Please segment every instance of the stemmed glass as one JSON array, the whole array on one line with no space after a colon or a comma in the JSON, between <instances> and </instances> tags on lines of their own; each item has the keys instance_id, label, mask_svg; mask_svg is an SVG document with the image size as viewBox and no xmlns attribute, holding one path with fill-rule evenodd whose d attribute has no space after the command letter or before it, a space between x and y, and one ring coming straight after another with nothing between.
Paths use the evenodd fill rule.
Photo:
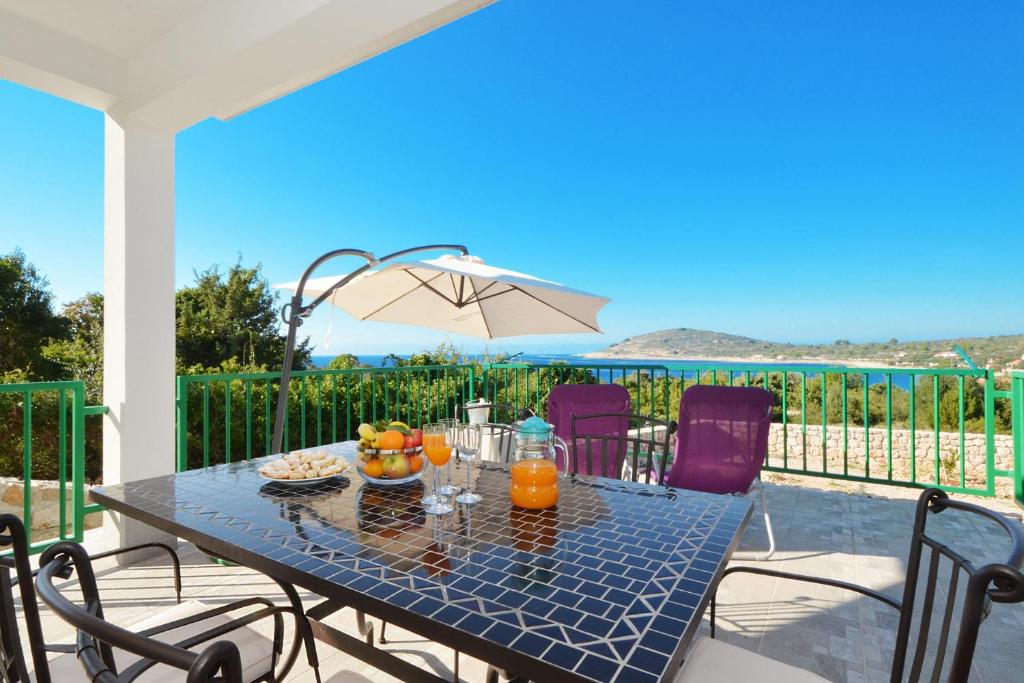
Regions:
<instances>
[{"instance_id":1,"label":"stemmed glass","mask_svg":"<svg viewBox=\"0 0 1024 683\"><path fill-rule=\"evenodd\" d=\"M465 424L458 427L457 449L466 465L467 479L466 491L455 498L458 502L464 504L472 504L477 503L482 499L480 495L471 492L471 464L480 452L481 438L481 429L479 424Z\"/></svg>"},{"instance_id":2,"label":"stemmed glass","mask_svg":"<svg viewBox=\"0 0 1024 683\"><path fill-rule=\"evenodd\" d=\"M451 496L460 493L462 487L452 484L452 471L453 465L450 458L445 468L445 483L437 490L444 495ZM448 443L454 446L457 440L459 424L457 419L453 418L438 419L438 423L444 427L447 435Z\"/></svg>"},{"instance_id":3,"label":"stemmed glass","mask_svg":"<svg viewBox=\"0 0 1024 683\"><path fill-rule=\"evenodd\" d=\"M452 512L453 508L440 489L440 469L451 459L452 445L448 438L448 432L444 425L435 423L426 425L423 429L423 448L427 458L433 466L433 495L423 498L424 511L429 514L439 515Z\"/></svg>"}]
</instances>

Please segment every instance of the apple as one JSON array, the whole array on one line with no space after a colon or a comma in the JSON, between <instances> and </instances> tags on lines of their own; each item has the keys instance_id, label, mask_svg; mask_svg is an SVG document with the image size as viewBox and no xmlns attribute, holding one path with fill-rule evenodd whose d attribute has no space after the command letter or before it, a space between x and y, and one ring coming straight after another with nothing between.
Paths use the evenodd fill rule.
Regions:
<instances>
[{"instance_id":1,"label":"apple","mask_svg":"<svg viewBox=\"0 0 1024 683\"><path fill-rule=\"evenodd\" d=\"M404 448L406 449L418 447L422 445L422 431L419 429L411 429L408 434L404 438Z\"/></svg>"},{"instance_id":2,"label":"apple","mask_svg":"<svg viewBox=\"0 0 1024 683\"><path fill-rule=\"evenodd\" d=\"M410 468L406 455L399 453L384 456L383 461L384 475L392 479L400 479L409 476L410 472Z\"/></svg>"}]
</instances>

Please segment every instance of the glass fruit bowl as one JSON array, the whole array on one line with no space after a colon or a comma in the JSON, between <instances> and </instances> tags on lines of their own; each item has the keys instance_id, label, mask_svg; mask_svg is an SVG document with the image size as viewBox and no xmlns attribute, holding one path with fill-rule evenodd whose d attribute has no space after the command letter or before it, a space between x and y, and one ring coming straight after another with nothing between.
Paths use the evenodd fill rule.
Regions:
<instances>
[{"instance_id":1,"label":"glass fruit bowl","mask_svg":"<svg viewBox=\"0 0 1024 683\"><path fill-rule=\"evenodd\" d=\"M395 450L380 450L359 446L355 462L356 470L363 479L370 483L387 486L401 485L420 480L427 465L426 459L422 452L422 446Z\"/></svg>"}]
</instances>

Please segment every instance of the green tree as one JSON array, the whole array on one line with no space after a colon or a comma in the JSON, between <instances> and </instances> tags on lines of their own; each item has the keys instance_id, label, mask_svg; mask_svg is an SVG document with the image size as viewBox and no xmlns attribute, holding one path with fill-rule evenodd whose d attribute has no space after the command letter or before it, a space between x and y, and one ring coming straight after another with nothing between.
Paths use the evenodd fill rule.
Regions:
<instances>
[{"instance_id":1,"label":"green tree","mask_svg":"<svg viewBox=\"0 0 1024 683\"><path fill-rule=\"evenodd\" d=\"M433 349L426 350L413 354L407 359L401 357L396 354L389 354L382 361L382 365L391 365L397 367L413 367L443 365L454 365L469 364L459 348L450 342L443 342Z\"/></svg>"},{"instance_id":2,"label":"green tree","mask_svg":"<svg viewBox=\"0 0 1024 683\"><path fill-rule=\"evenodd\" d=\"M958 378L950 376L940 376L938 380L939 397L938 402L940 431L959 431L960 407L958 384ZM984 433L984 383L965 378L963 408L965 428L967 432ZM920 429L933 429L935 402L934 396L935 380L930 377L923 377L916 380L915 393L915 428Z\"/></svg>"},{"instance_id":3,"label":"green tree","mask_svg":"<svg viewBox=\"0 0 1024 683\"><path fill-rule=\"evenodd\" d=\"M42 349L50 340L67 338L67 325L65 319L53 311L53 299L48 280L27 260L23 252L17 250L0 257L0 374L22 369L28 379L55 379L59 377L61 367L43 355Z\"/></svg>"},{"instance_id":4,"label":"green tree","mask_svg":"<svg viewBox=\"0 0 1024 683\"><path fill-rule=\"evenodd\" d=\"M86 388L86 401L95 404L100 403L102 394L103 352L103 313L104 299L100 293L90 293L65 305L61 311L69 330L68 338L53 340L42 348L42 355L59 366L63 377L85 381Z\"/></svg>"},{"instance_id":5,"label":"green tree","mask_svg":"<svg viewBox=\"0 0 1024 683\"><path fill-rule=\"evenodd\" d=\"M180 289L176 295L176 331L178 367L202 366L216 367L231 359L236 359L244 366L265 366L279 368L283 361L286 340L279 327L278 295L272 291L262 273L261 266L245 267L239 262L230 267L225 274L216 266L196 274L196 284ZM307 338L296 343L295 368L305 368L311 365L309 342Z\"/></svg>"},{"instance_id":6,"label":"green tree","mask_svg":"<svg viewBox=\"0 0 1024 683\"><path fill-rule=\"evenodd\" d=\"M342 370L363 367L363 365L355 354L342 353L334 357L327 366L327 369L338 369Z\"/></svg>"}]
</instances>

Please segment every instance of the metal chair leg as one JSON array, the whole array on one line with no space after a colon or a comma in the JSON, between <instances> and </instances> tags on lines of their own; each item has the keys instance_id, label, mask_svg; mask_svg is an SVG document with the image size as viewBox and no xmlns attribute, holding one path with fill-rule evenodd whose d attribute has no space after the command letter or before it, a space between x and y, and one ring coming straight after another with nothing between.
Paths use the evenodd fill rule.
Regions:
<instances>
[{"instance_id":1,"label":"metal chair leg","mask_svg":"<svg viewBox=\"0 0 1024 683\"><path fill-rule=\"evenodd\" d=\"M765 491L763 485L758 480L757 485L759 493L762 512L769 541L769 548L766 554L757 558L762 561L768 560L774 553L776 549L774 535L766 500Z\"/></svg>"},{"instance_id":2,"label":"metal chair leg","mask_svg":"<svg viewBox=\"0 0 1024 683\"><path fill-rule=\"evenodd\" d=\"M319 669L319 661L313 631L305 612L300 598L294 586L278 579L270 577L281 589L287 598L295 614L295 631L292 645L277 676L280 680L284 680L294 665L302 648L306 649L307 662L313 671L317 683L321 683L321 675Z\"/></svg>"},{"instance_id":3,"label":"metal chair leg","mask_svg":"<svg viewBox=\"0 0 1024 683\"><path fill-rule=\"evenodd\" d=\"M385 634L387 623L386 621L381 621L381 628L379 637L378 642L381 644L385 644L387 643L386 639Z\"/></svg>"},{"instance_id":4,"label":"metal chair leg","mask_svg":"<svg viewBox=\"0 0 1024 683\"><path fill-rule=\"evenodd\" d=\"M717 587L715 591L712 595L710 605L710 636L713 640L716 635L716 613L717 591Z\"/></svg>"}]
</instances>

